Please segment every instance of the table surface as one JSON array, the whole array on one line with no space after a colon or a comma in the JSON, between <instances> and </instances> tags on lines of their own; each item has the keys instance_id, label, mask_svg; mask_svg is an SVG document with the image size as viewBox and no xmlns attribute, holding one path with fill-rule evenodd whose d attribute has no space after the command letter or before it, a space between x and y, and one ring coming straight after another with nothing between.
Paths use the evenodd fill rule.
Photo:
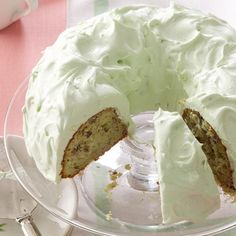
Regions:
<instances>
[{"instance_id":1,"label":"table surface","mask_svg":"<svg viewBox=\"0 0 236 236\"><path fill-rule=\"evenodd\" d=\"M21 81L28 77L32 68L36 63L45 47L53 43L58 36L59 33L65 29L66 25L66 0L39 0L39 8L27 16L0 31L0 98L0 135L3 135L3 124L6 111L11 98Z\"/></svg>"},{"instance_id":2,"label":"table surface","mask_svg":"<svg viewBox=\"0 0 236 236\"><path fill-rule=\"evenodd\" d=\"M28 77L33 67L39 59L44 48L53 43L61 32L68 26L73 25L79 19L85 19L95 14L93 6L95 3L99 6L101 2L108 4L102 8L104 9L122 5L132 3L144 3L147 1L131 0L92 0L68 0L68 8L66 0L39 0L39 6L37 10L6 28L0 31L0 109L0 135L3 135L3 126L5 114L10 100L16 89L23 80ZM216 15L228 21L232 25L236 28L236 16L235 12L236 8L236 1L230 0L214 0L214 4L212 1L198 0L177 0L175 1L189 7L192 6L198 9L203 9L207 12L212 12ZM73 236L80 235L93 235L74 229L72 233ZM157 0L162 5L168 5L168 0ZM223 235L236 235L232 231ZM69 16L65 13L67 12L74 13Z\"/></svg>"}]
</instances>

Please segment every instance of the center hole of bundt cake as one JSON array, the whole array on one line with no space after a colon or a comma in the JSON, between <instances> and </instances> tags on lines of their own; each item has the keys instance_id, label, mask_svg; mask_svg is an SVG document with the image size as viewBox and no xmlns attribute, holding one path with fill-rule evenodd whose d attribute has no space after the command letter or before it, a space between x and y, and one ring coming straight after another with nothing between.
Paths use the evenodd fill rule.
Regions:
<instances>
[{"instance_id":1,"label":"center hole of bundt cake","mask_svg":"<svg viewBox=\"0 0 236 236\"><path fill-rule=\"evenodd\" d=\"M202 142L202 149L204 152L217 182L222 187L225 192L230 193L234 192L235 190L233 183L232 174L233 170L231 168L229 160L227 155L226 148L219 137L216 132L206 120L201 116L199 112L191 109L186 108L183 113L183 118L186 123L194 135L201 144Z\"/></svg>"}]
</instances>

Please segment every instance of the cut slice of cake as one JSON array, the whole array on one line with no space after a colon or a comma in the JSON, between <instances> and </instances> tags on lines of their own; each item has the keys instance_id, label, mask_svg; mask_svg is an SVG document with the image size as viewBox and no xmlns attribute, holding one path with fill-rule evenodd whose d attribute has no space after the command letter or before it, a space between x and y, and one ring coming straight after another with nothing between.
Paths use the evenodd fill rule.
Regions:
<instances>
[{"instance_id":1,"label":"cut slice of cake","mask_svg":"<svg viewBox=\"0 0 236 236\"><path fill-rule=\"evenodd\" d=\"M156 132L154 143L156 150L157 164L158 162L160 191L161 203L161 207L163 218L163 223L173 223L186 220L193 222L203 221L208 216L220 207L220 203L219 192L213 174L199 143L183 120L180 114L176 112L168 112L160 109L154 116L154 125Z\"/></svg>"}]
</instances>

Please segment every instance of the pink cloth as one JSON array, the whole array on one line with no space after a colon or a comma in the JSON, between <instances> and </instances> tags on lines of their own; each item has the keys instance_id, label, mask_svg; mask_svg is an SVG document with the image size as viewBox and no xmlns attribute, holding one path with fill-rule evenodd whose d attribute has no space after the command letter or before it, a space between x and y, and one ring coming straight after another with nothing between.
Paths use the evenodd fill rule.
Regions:
<instances>
[{"instance_id":1,"label":"pink cloth","mask_svg":"<svg viewBox=\"0 0 236 236\"><path fill-rule=\"evenodd\" d=\"M32 68L36 63L40 57L43 49L54 42L59 34L61 32L65 29L66 23L66 0L39 0L39 8L37 9L29 15L16 22L4 29L0 31L0 135L3 135L3 125L6 111L11 98L19 85L30 73Z\"/></svg>"}]
</instances>

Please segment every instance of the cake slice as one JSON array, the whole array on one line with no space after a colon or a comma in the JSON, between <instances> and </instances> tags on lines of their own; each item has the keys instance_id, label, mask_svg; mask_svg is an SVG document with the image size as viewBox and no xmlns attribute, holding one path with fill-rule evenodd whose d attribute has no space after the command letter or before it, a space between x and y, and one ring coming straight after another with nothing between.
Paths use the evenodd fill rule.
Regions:
<instances>
[{"instance_id":1,"label":"cake slice","mask_svg":"<svg viewBox=\"0 0 236 236\"><path fill-rule=\"evenodd\" d=\"M187 220L193 222L197 222L203 220L220 207L220 201L219 192L213 174L199 143L183 120L180 114L176 112L171 113L160 109L154 116L154 125L156 132L154 143L156 150L157 164L158 162L161 207L163 218L163 223L167 224Z\"/></svg>"}]
</instances>

